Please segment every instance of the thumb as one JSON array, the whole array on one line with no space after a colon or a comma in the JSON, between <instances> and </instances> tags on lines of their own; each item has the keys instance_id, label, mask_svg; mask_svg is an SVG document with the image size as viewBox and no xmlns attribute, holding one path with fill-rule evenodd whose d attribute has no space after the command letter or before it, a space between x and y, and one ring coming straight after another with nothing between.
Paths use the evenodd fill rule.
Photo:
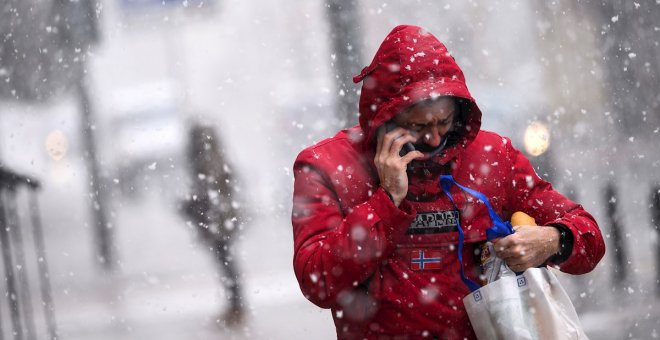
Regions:
<instances>
[{"instance_id":1,"label":"thumb","mask_svg":"<svg viewBox=\"0 0 660 340\"><path fill-rule=\"evenodd\" d=\"M421 152L417 150L415 150L406 154L402 159L406 164L410 163L412 160L425 157L423 156L425 155Z\"/></svg>"}]
</instances>

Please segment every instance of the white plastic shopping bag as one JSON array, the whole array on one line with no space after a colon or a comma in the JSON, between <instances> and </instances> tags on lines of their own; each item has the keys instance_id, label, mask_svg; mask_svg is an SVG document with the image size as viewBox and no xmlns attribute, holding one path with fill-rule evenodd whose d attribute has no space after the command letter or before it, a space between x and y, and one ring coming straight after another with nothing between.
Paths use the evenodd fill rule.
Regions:
<instances>
[{"instance_id":1,"label":"white plastic shopping bag","mask_svg":"<svg viewBox=\"0 0 660 340\"><path fill-rule=\"evenodd\" d=\"M546 268L530 268L519 276L512 272L502 263L502 273L499 279L474 291L463 299L470 321L479 340L518 339L588 339L582 328L575 310L569 297L552 271Z\"/></svg>"}]
</instances>

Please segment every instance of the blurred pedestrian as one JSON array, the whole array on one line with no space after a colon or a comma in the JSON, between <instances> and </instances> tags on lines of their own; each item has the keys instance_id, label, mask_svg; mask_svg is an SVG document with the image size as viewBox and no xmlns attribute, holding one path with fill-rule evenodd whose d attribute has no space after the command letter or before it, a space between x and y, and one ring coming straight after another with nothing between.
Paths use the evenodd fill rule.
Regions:
<instances>
[{"instance_id":1,"label":"blurred pedestrian","mask_svg":"<svg viewBox=\"0 0 660 340\"><path fill-rule=\"evenodd\" d=\"M233 244L240 226L243 221L236 195L234 177L217 133L213 127L196 123L190 129L187 155L189 160L190 172L192 179L192 189L190 195L183 203L182 211L187 219L191 221L201 241L211 249L220 270L221 280L226 289L228 305L217 321L223 325L232 327L239 324L243 321L245 312L241 288L240 273L234 253Z\"/></svg>"},{"instance_id":2,"label":"blurred pedestrian","mask_svg":"<svg viewBox=\"0 0 660 340\"><path fill-rule=\"evenodd\" d=\"M440 175L451 175L457 183L485 194L499 216L508 221L514 211L527 212L540 226L520 225L514 234L494 241L496 254L515 272L542 265L552 265L567 273L580 274L592 270L604 255L604 244L597 222L581 206L558 193L536 174L528 159L512 145L508 138L480 129L482 114L467 88L463 73L442 43L421 27L397 26L384 40L371 63L353 81L362 83L359 108L359 124L302 151L296 159L292 220L294 236L294 268L300 287L307 298L319 307L331 309L339 339L474 339L475 335L461 299L470 293L459 273L463 271L470 280L478 281L481 274L480 251L492 222L484 203L453 186L448 196L439 185ZM464 237L463 252L458 254L459 234ZM463 268L459 263L459 255L463 258Z\"/></svg>"}]
</instances>

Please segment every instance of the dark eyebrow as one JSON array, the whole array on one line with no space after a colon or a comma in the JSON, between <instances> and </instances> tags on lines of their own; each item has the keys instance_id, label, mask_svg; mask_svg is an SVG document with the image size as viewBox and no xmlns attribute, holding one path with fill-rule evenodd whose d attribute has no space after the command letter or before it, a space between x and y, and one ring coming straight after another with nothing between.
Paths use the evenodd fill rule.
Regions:
<instances>
[{"instance_id":1,"label":"dark eyebrow","mask_svg":"<svg viewBox=\"0 0 660 340\"><path fill-rule=\"evenodd\" d=\"M450 116L443 118L445 119L439 119L438 122L444 124L449 122L454 119L454 115L448 115ZM430 123L422 122L416 122L412 121L414 122L402 123L403 124L410 126L415 125L424 126Z\"/></svg>"}]
</instances>

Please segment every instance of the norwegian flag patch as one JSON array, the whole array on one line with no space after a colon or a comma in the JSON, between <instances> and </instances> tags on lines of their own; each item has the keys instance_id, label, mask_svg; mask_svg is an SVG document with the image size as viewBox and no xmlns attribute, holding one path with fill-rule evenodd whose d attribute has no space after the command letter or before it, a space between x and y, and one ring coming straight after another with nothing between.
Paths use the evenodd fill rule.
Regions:
<instances>
[{"instance_id":1,"label":"norwegian flag patch","mask_svg":"<svg viewBox=\"0 0 660 340\"><path fill-rule=\"evenodd\" d=\"M441 269L441 264L442 260L441 255L441 251L427 250L413 250L411 254L411 268L414 270L434 270Z\"/></svg>"}]
</instances>

